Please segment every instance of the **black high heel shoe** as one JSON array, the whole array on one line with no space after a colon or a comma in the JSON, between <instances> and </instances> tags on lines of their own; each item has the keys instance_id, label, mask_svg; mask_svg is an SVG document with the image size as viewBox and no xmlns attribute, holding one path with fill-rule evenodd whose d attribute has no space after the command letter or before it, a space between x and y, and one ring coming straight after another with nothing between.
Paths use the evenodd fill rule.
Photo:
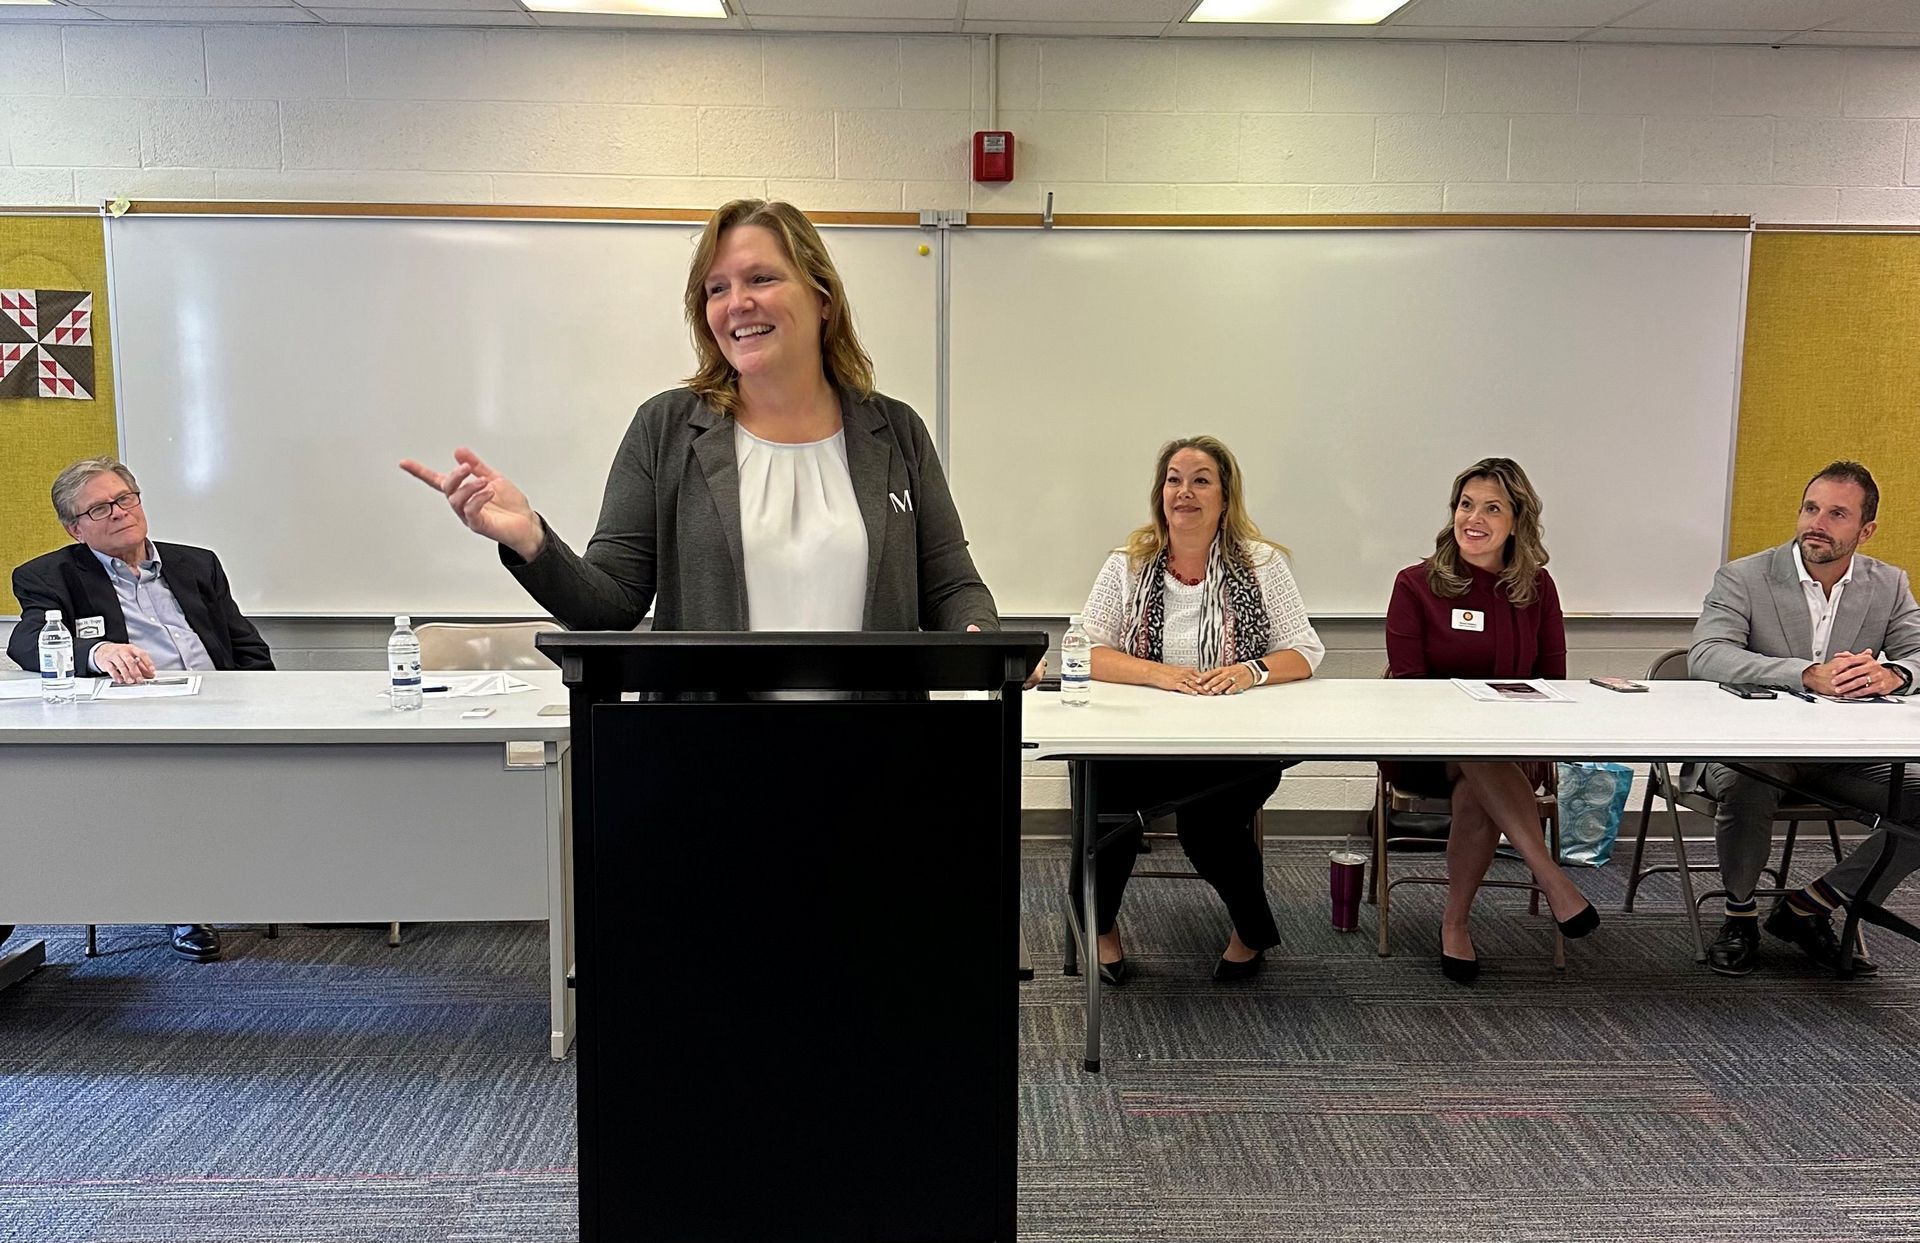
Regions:
<instances>
[{"instance_id":1,"label":"black high heel shoe","mask_svg":"<svg viewBox=\"0 0 1920 1243\"><path fill-rule=\"evenodd\" d=\"M1457 958L1443 953L1439 962L1444 976L1450 980L1461 983L1469 983L1476 979L1480 972L1480 962L1477 958L1471 959Z\"/></svg>"},{"instance_id":2,"label":"black high heel shoe","mask_svg":"<svg viewBox=\"0 0 1920 1243\"><path fill-rule=\"evenodd\" d=\"M1103 985L1116 987L1123 984L1129 972L1128 961L1124 955L1114 962L1098 964L1098 970Z\"/></svg>"},{"instance_id":3,"label":"black high heel shoe","mask_svg":"<svg viewBox=\"0 0 1920 1243\"><path fill-rule=\"evenodd\" d=\"M1212 976L1213 982L1234 982L1252 978L1261 971L1265 951L1256 951L1252 958L1242 961L1231 960L1223 957L1217 961Z\"/></svg>"},{"instance_id":4,"label":"black high heel shoe","mask_svg":"<svg viewBox=\"0 0 1920 1243\"><path fill-rule=\"evenodd\" d=\"M1585 908L1569 919L1556 921L1560 934L1569 939L1578 939L1587 936L1598 928L1600 920L1596 907L1590 901Z\"/></svg>"}]
</instances>

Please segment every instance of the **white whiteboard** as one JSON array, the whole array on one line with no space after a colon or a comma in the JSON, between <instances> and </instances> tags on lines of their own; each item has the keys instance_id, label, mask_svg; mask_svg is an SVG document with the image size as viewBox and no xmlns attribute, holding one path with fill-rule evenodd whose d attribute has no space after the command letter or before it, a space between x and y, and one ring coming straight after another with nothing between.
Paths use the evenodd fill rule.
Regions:
<instances>
[{"instance_id":1,"label":"white whiteboard","mask_svg":"<svg viewBox=\"0 0 1920 1243\"><path fill-rule=\"evenodd\" d=\"M679 309L697 225L401 219L195 218L129 215L109 226L123 456L140 476L155 537L217 549L242 610L255 614L527 615L538 609L499 564L494 546L466 532L430 491L395 468L401 456L449 465L454 447L467 444L520 485L563 537L580 549L592 533L608 466L636 407L692 370L691 340ZM914 228L825 228L883 390L935 422L937 259L917 254L927 235Z\"/></svg>"},{"instance_id":2,"label":"white whiteboard","mask_svg":"<svg viewBox=\"0 0 1920 1243\"><path fill-rule=\"evenodd\" d=\"M1516 457L1541 492L1553 573L1568 612L1693 616L1723 557L1747 246L1745 231L1296 230L997 230L962 231L952 237L952 376L948 468L980 569L1006 615L1078 612L1103 556L1146 518L1156 450L1169 437L1205 433L1222 437L1243 464L1254 521L1292 549L1305 601L1313 615L1383 615L1395 572L1431 552L1454 473L1484 455Z\"/></svg>"}]
</instances>

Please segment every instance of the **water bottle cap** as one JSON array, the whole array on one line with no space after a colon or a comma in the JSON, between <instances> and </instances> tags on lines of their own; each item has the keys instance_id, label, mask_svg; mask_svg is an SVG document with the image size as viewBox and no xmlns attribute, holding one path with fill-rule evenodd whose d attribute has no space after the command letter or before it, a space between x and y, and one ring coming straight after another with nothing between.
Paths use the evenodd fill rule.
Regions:
<instances>
[{"instance_id":1,"label":"water bottle cap","mask_svg":"<svg viewBox=\"0 0 1920 1243\"><path fill-rule=\"evenodd\" d=\"M410 627L410 616L406 615L396 615L394 624L398 627Z\"/></svg>"},{"instance_id":2,"label":"water bottle cap","mask_svg":"<svg viewBox=\"0 0 1920 1243\"><path fill-rule=\"evenodd\" d=\"M63 615L61 611L56 609L45 610L45 620L51 622L57 622L62 620Z\"/></svg>"},{"instance_id":3,"label":"water bottle cap","mask_svg":"<svg viewBox=\"0 0 1920 1243\"><path fill-rule=\"evenodd\" d=\"M1071 614L1068 621L1069 628L1080 627L1083 623L1082 615L1078 614Z\"/></svg>"}]
</instances>

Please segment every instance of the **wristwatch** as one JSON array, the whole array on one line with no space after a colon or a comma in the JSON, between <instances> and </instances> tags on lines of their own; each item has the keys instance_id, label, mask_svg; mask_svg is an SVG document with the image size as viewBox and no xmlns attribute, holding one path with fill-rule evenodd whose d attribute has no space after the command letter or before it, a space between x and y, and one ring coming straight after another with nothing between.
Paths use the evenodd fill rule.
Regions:
<instances>
[{"instance_id":1,"label":"wristwatch","mask_svg":"<svg viewBox=\"0 0 1920 1243\"><path fill-rule=\"evenodd\" d=\"M1254 677L1254 686L1263 685L1269 680L1270 672L1263 658L1256 658L1251 660L1244 662Z\"/></svg>"}]
</instances>

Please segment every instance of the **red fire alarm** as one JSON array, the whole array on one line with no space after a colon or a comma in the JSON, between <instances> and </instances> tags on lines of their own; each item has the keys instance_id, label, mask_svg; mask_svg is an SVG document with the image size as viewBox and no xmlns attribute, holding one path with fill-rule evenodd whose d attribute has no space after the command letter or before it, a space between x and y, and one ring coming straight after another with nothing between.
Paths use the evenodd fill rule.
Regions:
<instances>
[{"instance_id":1,"label":"red fire alarm","mask_svg":"<svg viewBox=\"0 0 1920 1243\"><path fill-rule=\"evenodd\" d=\"M973 179L979 182L1008 182L1014 178L1014 135L1009 131L992 130L976 132L973 137Z\"/></svg>"}]
</instances>

